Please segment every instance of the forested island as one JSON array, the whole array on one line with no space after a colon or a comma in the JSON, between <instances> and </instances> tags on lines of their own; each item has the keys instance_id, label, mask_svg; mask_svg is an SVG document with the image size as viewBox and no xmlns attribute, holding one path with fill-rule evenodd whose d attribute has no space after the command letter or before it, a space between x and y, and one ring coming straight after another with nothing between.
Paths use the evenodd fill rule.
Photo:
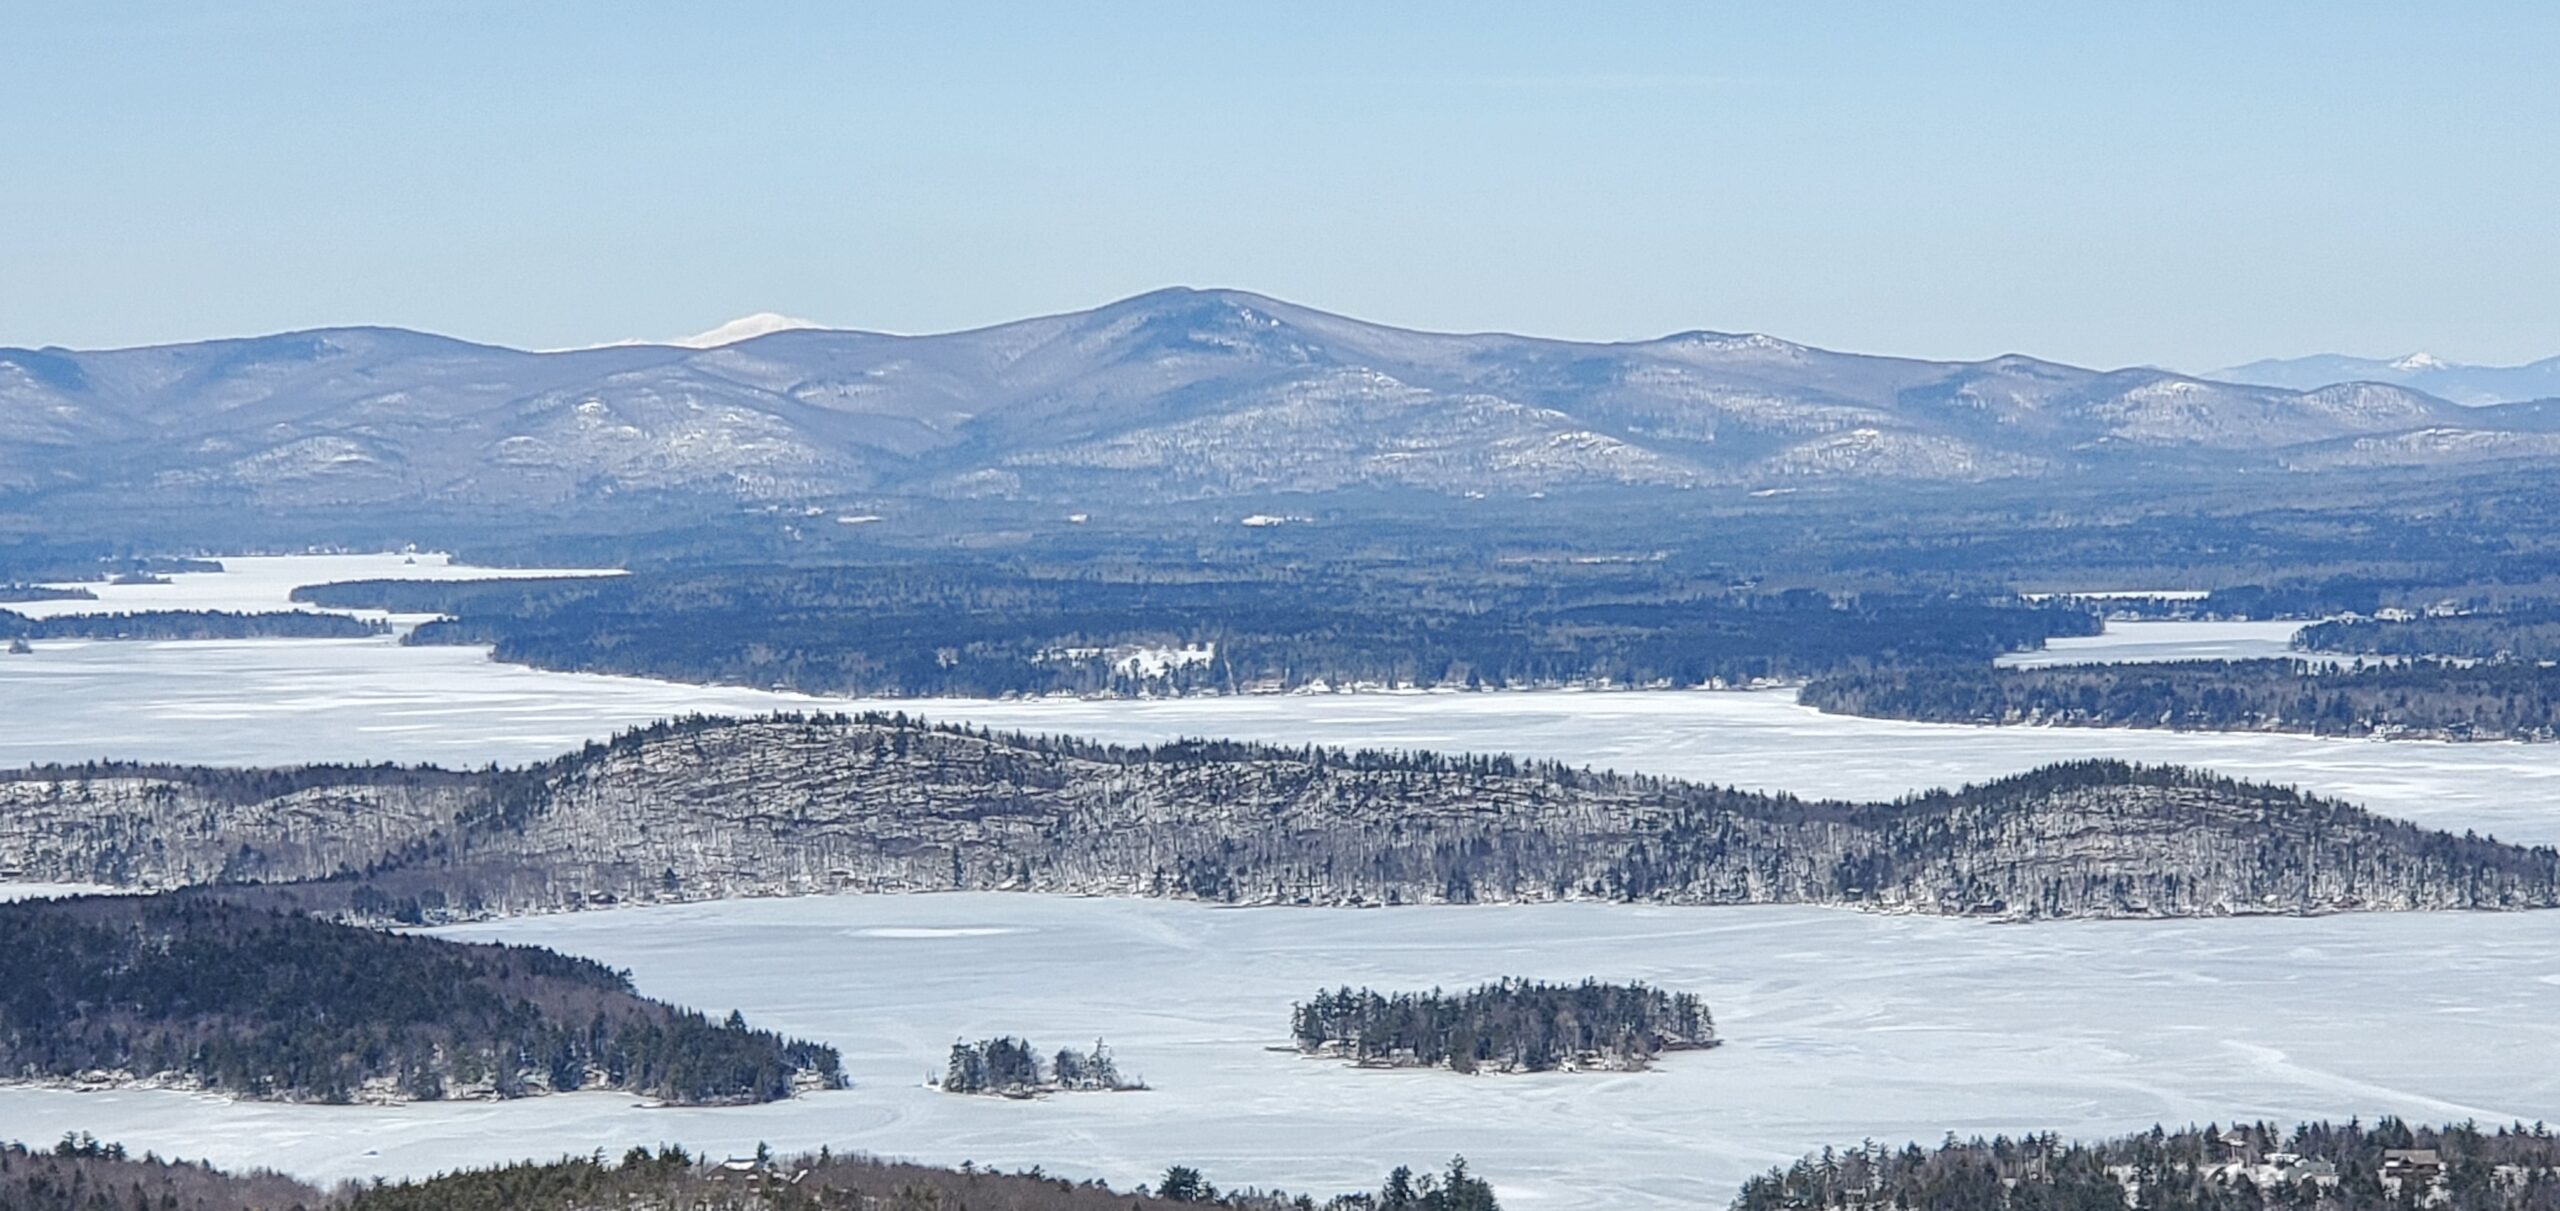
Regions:
<instances>
[{"instance_id":1,"label":"forested island","mask_svg":"<svg viewBox=\"0 0 2560 1211\"><path fill-rule=\"evenodd\" d=\"M2472 662L2414 659L2339 667L2282 658L1998 668L1988 666L1896 668L1840 674L1813 680L1802 689L1799 701L1830 713L1933 722L2296 732L2332 736L2387 736L2482 740L2560 740L2560 668L2517 661Z\"/></svg>"},{"instance_id":2,"label":"forested island","mask_svg":"<svg viewBox=\"0 0 2560 1211\"><path fill-rule=\"evenodd\" d=\"M1258 1187L1222 1190L1193 1166L1170 1165L1158 1181L1129 1190L1048 1175L1037 1167L1010 1173L971 1164L942 1168L829 1151L782 1157L760 1146L751 1157L720 1158L693 1154L681 1146L633 1147L612 1161L603 1154L466 1169L422 1179L347 1184L330 1191L274 1173L232 1174L201 1163L132 1155L120 1145L74 1134L47 1148L0 1143L0 1207L13 1211L552 1211L890 1211L1111 1211L1176 1206L1255 1211L1500 1211L1492 1186L1456 1157L1439 1173L1396 1168L1378 1189L1323 1198Z\"/></svg>"},{"instance_id":3,"label":"forested island","mask_svg":"<svg viewBox=\"0 0 2560 1211\"><path fill-rule=\"evenodd\" d=\"M977 889L1177 897L1225 903L1372 904L1597 900L1700 904L1807 903L2021 919L2448 908L2511 909L2560 905L2560 851L2426 829L2312 795L2177 769L2087 761L1883 804L1826 802L1488 756L1377 753L1205 741L1130 748L923 723L900 714L664 722L523 770L319 766L281 771L94 765L0 771L0 878L160 887L221 883L226 896L355 919L414 922L746 895Z\"/></svg>"},{"instance_id":4,"label":"forested island","mask_svg":"<svg viewBox=\"0 0 2560 1211\"><path fill-rule=\"evenodd\" d=\"M2372 1125L2309 1123L2286 1129L2263 1123L2161 1130L2096 1142L2066 1141L2052 1134L1959 1141L1952 1135L1936 1147L1867 1145L1844 1151L1826 1150L1748 1182L1733 1203L1733 1211L1980 1211L2003 1208L2061 1211L2189 1211L2400 1211L2417 1206L2466 1211L2553 1211L2560 1208L2560 1139L2543 1125L2483 1129L2471 1123L2427 1128L2384 1117Z\"/></svg>"},{"instance_id":5,"label":"forested island","mask_svg":"<svg viewBox=\"0 0 2560 1211\"><path fill-rule=\"evenodd\" d=\"M1024 1039L1008 1036L954 1044L937 1087L946 1092L1026 1097L1055 1092L1143 1090L1144 1081L1123 1076L1107 1047L1098 1039L1089 1052L1065 1047L1046 1057Z\"/></svg>"},{"instance_id":6,"label":"forested island","mask_svg":"<svg viewBox=\"0 0 2560 1211\"><path fill-rule=\"evenodd\" d=\"M1573 985L1506 979L1460 993L1383 993L1345 987L1292 1007L1292 1034L1302 1054L1342 1057L1365 1067L1444 1067L1459 1073L1570 1070L1644 1070L1663 1052L1711 1048L1719 1043L1708 1007L1696 996L1636 984L1618 985L1589 980Z\"/></svg>"},{"instance_id":7,"label":"forested island","mask_svg":"<svg viewBox=\"0 0 2560 1211\"><path fill-rule=\"evenodd\" d=\"M36 619L0 608L0 639L196 640L262 638L366 638L389 633L387 623L342 614L296 611L237 612L213 610L178 610L91 614L66 614Z\"/></svg>"},{"instance_id":8,"label":"forested island","mask_svg":"<svg viewBox=\"0 0 2560 1211\"><path fill-rule=\"evenodd\" d=\"M952 560L833 568L737 567L639 570L621 577L478 582L364 581L297 588L296 602L451 616L415 629L403 642L491 644L495 658L547 668L842 694L887 696L1232 692L1356 684L1457 687L1738 685L1884 662L1979 660L2100 629L2096 614L2071 603L2038 605L1995 593L1764 591L1735 584L1730 571L1641 559L1346 568L1242 562L1208 566L1190 558L1050 566Z\"/></svg>"},{"instance_id":9,"label":"forested island","mask_svg":"<svg viewBox=\"0 0 2560 1211\"><path fill-rule=\"evenodd\" d=\"M222 902L208 895L162 895L0 903L0 1079L102 1083L159 1082L256 1098L326 1102L504 1098L593 1087L617 1089L692 1105L787 1098L797 1087L842 1084L835 1050L749 1028L735 1013L724 1023L635 995L627 976L592 962L533 947L472 944L395 934Z\"/></svg>"}]
</instances>

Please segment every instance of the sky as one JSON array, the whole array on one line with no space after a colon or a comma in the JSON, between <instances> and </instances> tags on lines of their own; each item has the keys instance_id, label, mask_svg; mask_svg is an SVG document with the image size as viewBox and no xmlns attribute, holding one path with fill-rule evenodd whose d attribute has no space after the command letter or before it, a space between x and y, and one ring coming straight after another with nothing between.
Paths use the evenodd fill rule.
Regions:
<instances>
[{"instance_id":1,"label":"sky","mask_svg":"<svg viewBox=\"0 0 2560 1211\"><path fill-rule=\"evenodd\" d=\"M2190 368L2321 351L2514 363L2560 353L2560 6L2544 4L1292 4L534 4L244 0L219 5L0 0L0 345L109 347L352 323L392 324L533 349L689 333L759 310L870 330L933 332L1086 307L1164 285L1231 286L1404 327L1634 340L1692 328L1763 332L1850 351L1970 358L2017 351L2086 364Z\"/></svg>"}]
</instances>

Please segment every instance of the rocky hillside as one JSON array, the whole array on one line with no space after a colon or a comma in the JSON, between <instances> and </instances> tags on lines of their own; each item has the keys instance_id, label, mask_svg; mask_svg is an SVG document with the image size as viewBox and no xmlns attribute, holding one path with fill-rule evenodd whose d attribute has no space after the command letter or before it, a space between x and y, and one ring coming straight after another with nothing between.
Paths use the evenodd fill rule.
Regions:
<instances>
[{"instance_id":1,"label":"rocky hillside","mask_svg":"<svg viewBox=\"0 0 2560 1211\"><path fill-rule=\"evenodd\" d=\"M2034 918L2392 909L2548 907L2560 902L2560 853L2432 832L2330 801L2173 770L2088 762L1892 804L1823 803L1488 758L1361 754L1208 742L1132 750L926 726L897 716L683 722L656 726L529 770L473 774L383 769L251 773L111 767L25 771L0 782L0 866L19 878L166 886L216 880L301 884L268 894L278 904L406 920L553 910L605 903L784 894L980 889L1182 897L1245 903L1391 904L1580 898L1710 904L1791 902Z\"/></svg>"},{"instance_id":2,"label":"rocky hillside","mask_svg":"<svg viewBox=\"0 0 2560 1211\"><path fill-rule=\"evenodd\" d=\"M2154 369L2095 371L2020 356L1950 363L1837 353L1754 334L1696 332L1617 344L1400 331L1237 291L1175 290L976 331L915 337L822 330L777 331L718 347L630 346L535 354L392 329L349 328L131 350L0 349L0 497L266 509L360 506L511 506L707 495L759 503L1006 498L1079 506L1362 490L1514 496L1567 488L1657 490L1850 482L2062 477L2134 467L2214 470L2334 464L2335 452L2287 461L2284 450L2374 438L2354 459L2516 457L2515 445L2394 436L2495 428L2495 420L2406 387L2365 381L2295 389L2219 383Z\"/></svg>"}]
</instances>

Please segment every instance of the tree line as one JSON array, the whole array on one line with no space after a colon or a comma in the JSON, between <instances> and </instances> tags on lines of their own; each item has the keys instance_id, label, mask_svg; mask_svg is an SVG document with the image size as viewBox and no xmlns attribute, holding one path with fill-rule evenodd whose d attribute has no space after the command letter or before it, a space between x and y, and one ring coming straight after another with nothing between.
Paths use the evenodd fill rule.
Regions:
<instances>
[{"instance_id":1,"label":"tree line","mask_svg":"<svg viewBox=\"0 0 2560 1211\"><path fill-rule=\"evenodd\" d=\"M216 610L178 610L58 615L44 618L34 618L0 608L0 639L208 640L258 638L307 638L330 639L365 638L389 633L387 623L348 615L302 611L237 612Z\"/></svg>"},{"instance_id":2,"label":"tree line","mask_svg":"<svg viewBox=\"0 0 2560 1211\"><path fill-rule=\"evenodd\" d=\"M1221 692L1356 683L1469 688L1593 683L1690 686L1795 678L1868 663L1989 658L2099 628L2095 615L2078 606L2031 604L1997 594L1761 591L1698 572L1641 565L1522 569L1440 566L1437 579L1420 580L1336 566L1074 568L948 562L824 568L742 567L639 571L627 577L515 582L350 582L297 589L300 602L450 615L413 631L404 642L492 644L497 659L551 668L834 693L900 696ZM1133 653L1185 649L1197 658L1163 667L1131 659Z\"/></svg>"},{"instance_id":3,"label":"tree line","mask_svg":"<svg viewBox=\"0 0 2560 1211\"><path fill-rule=\"evenodd\" d=\"M2413 735L2459 739L2560 740L2560 668L2514 661L2481 663L2420 659L2336 667L2286 658L1998 668L1989 666L1893 668L1839 674L1814 680L1801 689L1800 700L1825 712L1931 722L2131 727L2188 730L2268 730L2338 736Z\"/></svg>"},{"instance_id":4,"label":"tree line","mask_svg":"<svg viewBox=\"0 0 2560 1211\"><path fill-rule=\"evenodd\" d=\"M2439 657L2536 663L2560 660L2560 605L2532 603L2501 610L2398 618L2338 618L2307 626L2295 635L2296 646L2309 651L2393 657Z\"/></svg>"}]
</instances>

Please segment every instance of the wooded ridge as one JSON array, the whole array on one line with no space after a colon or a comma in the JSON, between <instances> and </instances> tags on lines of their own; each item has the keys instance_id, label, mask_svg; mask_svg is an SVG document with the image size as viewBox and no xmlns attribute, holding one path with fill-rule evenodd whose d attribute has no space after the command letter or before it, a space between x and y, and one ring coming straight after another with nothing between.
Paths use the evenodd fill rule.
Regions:
<instances>
[{"instance_id":1,"label":"wooded ridge","mask_svg":"<svg viewBox=\"0 0 2560 1211\"><path fill-rule=\"evenodd\" d=\"M1232 903L1366 905L1581 899L1701 904L1809 903L2020 918L2551 906L2560 902L2560 852L2423 829L2334 801L2177 769L2088 761L1885 804L1827 802L1497 758L1375 753L1198 741L1135 749L927 724L898 714L662 722L521 771L329 766L276 772L107 765L32 768L0 775L0 877L158 887L231 883L227 897L371 920L449 920L600 905L757 895L973 889L1178 897Z\"/></svg>"}]
</instances>

